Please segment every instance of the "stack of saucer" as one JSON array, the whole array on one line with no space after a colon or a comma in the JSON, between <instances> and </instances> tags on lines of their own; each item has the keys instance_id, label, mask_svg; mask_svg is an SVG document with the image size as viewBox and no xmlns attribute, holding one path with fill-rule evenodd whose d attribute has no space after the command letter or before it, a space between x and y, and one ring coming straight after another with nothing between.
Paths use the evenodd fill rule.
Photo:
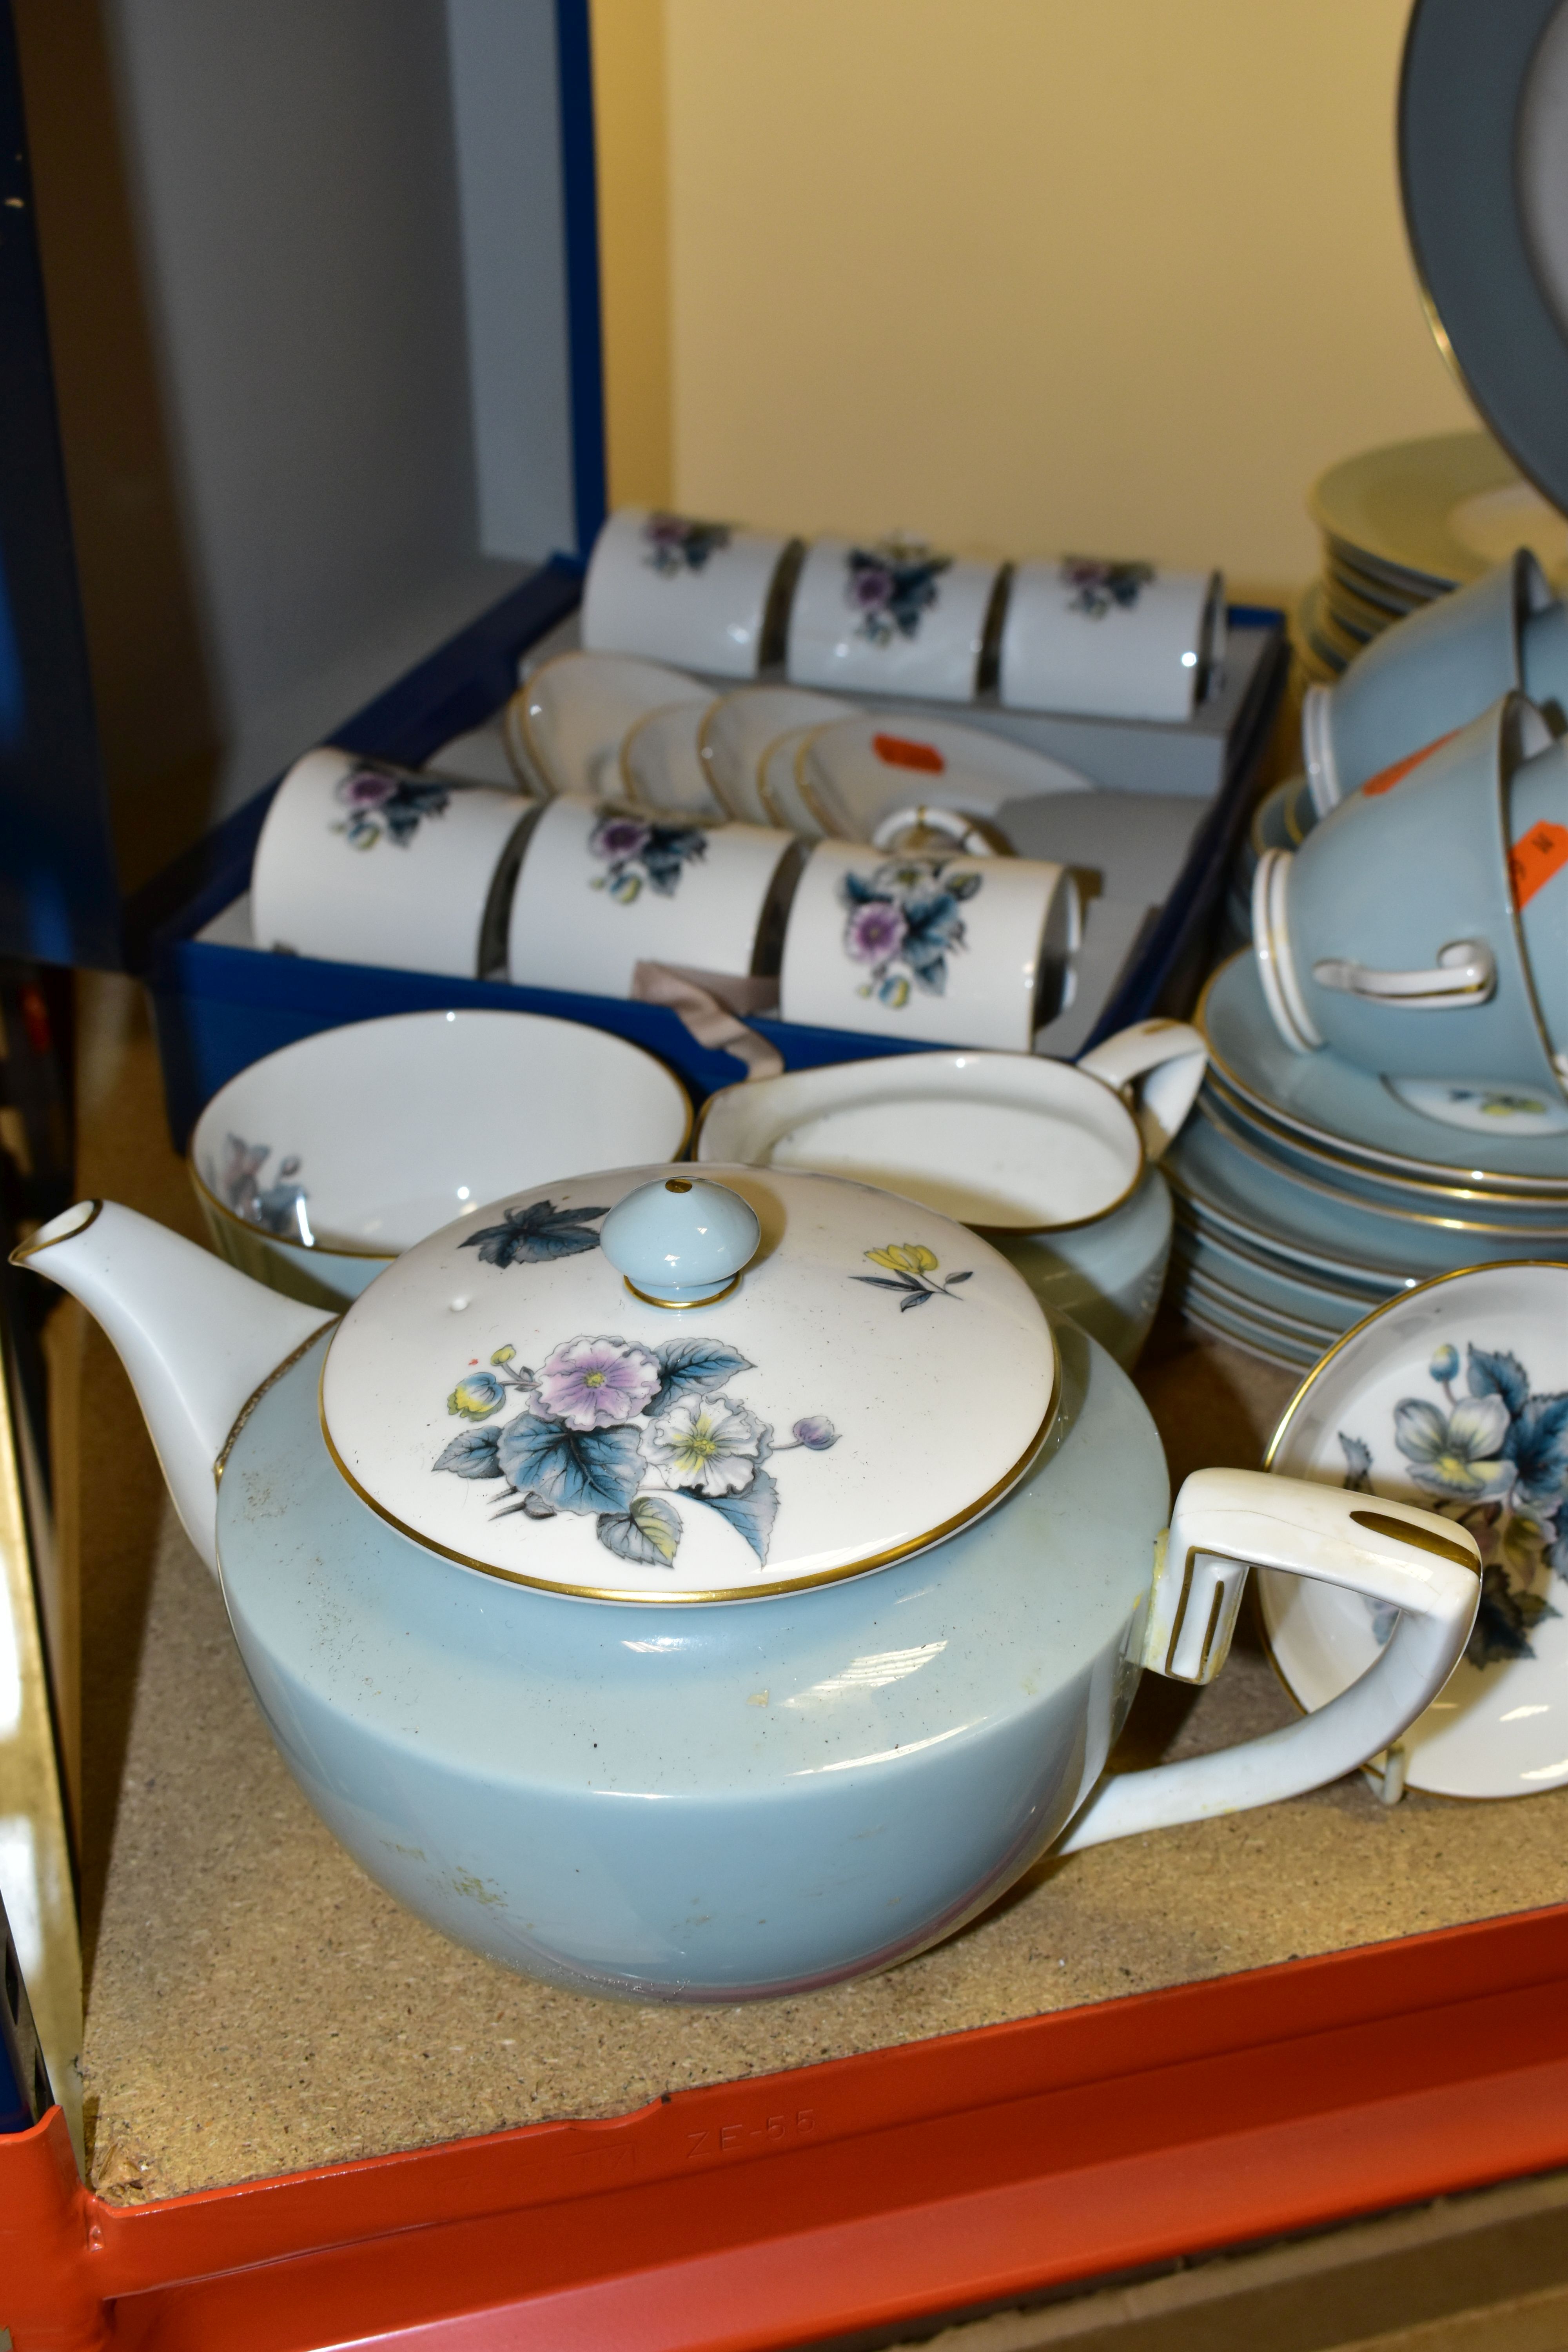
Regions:
<instances>
[{"instance_id":1,"label":"stack of saucer","mask_svg":"<svg viewBox=\"0 0 1568 2352\"><path fill-rule=\"evenodd\" d=\"M1568 1256L1568 1108L1526 1091L1490 1092L1434 1081L1390 1086L1327 1051L1297 1055L1283 1044L1268 1012L1252 954L1240 953L1215 973L1196 1016L1210 1050L1210 1069L1194 1115L1163 1163L1174 1189L1177 1223L1172 1284L1175 1300L1194 1323L1281 1366L1305 1370L1384 1299L1430 1277L1496 1260L1561 1260Z\"/></svg>"},{"instance_id":2,"label":"stack of saucer","mask_svg":"<svg viewBox=\"0 0 1568 2352\"><path fill-rule=\"evenodd\" d=\"M1521 545L1534 549L1549 575L1560 575L1568 556L1568 526L1523 478L1488 434L1471 431L1390 445L1342 460L1321 476L1310 495L1310 509L1323 536L1323 568L1296 609L1293 633L1302 666L1314 680L1326 683L1342 673L1360 648L1394 623L1491 567Z\"/></svg>"}]
</instances>

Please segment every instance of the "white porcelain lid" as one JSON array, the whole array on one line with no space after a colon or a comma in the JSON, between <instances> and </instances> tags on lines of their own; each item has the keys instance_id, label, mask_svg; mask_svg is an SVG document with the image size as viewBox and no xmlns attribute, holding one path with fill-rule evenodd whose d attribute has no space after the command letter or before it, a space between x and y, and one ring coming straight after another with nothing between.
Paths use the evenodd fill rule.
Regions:
<instances>
[{"instance_id":1,"label":"white porcelain lid","mask_svg":"<svg viewBox=\"0 0 1568 2352\"><path fill-rule=\"evenodd\" d=\"M1026 1468L1056 1408L1057 1357L1049 1328L1026 1282L997 1251L942 1214L870 1187L826 1176L731 1167L626 1169L517 1192L413 1247L358 1299L332 1338L321 1380L322 1425L339 1465L367 1503L411 1536L466 1565L509 1579L592 1598L678 1601L757 1597L875 1568L942 1538L1001 1498ZM670 1307L644 1294L665 1227L721 1253L706 1270L683 1262L677 1274L719 1283L710 1303Z\"/></svg>"}]
</instances>

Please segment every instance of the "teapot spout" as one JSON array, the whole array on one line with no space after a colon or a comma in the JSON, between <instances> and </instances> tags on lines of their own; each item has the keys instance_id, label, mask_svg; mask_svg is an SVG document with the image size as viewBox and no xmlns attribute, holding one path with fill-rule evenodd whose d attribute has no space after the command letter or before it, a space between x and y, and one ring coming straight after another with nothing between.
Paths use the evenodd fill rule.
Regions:
<instances>
[{"instance_id":1,"label":"teapot spout","mask_svg":"<svg viewBox=\"0 0 1568 2352\"><path fill-rule=\"evenodd\" d=\"M49 1222L12 1254L12 1263L45 1274L76 1297L103 1328L131 1377L182 1524L208 1568L216 1573L216 1465L241 1411L266 1380L332 1318L267 1289L205 1251L135 1212L111 1202L83 1202Z\"/></svg>"}]
</instances>

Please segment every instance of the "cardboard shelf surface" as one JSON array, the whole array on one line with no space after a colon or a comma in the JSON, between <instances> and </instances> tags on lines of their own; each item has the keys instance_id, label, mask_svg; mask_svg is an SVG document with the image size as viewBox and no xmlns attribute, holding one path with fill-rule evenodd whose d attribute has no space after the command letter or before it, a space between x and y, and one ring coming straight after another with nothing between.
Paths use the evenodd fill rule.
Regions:
<instances>
[{"instance_id":1,"label":"cardboard shelf surface","mask_svg":"<svg viewBox=\"0 0 1568 2352\"><path fill-rule=\"evenodd\" d=\"M112 1480L82 1465L87 1622L100 1629L89 1654L88 1894L90 1977L84 2056L93 2183L107 2200L141 2200L551 2119L612 2116L675 2093L1528 1909L1568 1895L1568 1790L1497 1809L1414 1798L1386 1810L1358 1777L1287 1805L1121 1843L1042 1866L965 1934L889 1974L779 2004L685 2011L589 2000L517 1979L444 1941L366 1880L310 1812L277 1757L247 1688L217 1592L163 1503L147 1439L119 1365L91 1332L79 1423ZM1288 1377L1171 1329L1161 1332L1142 1376L1177 1479L1201 1461L1250 1463L1289 1391ZM133 1002L98 1060L85 1127L83 1183L195 1233L195 1202L161 1129L152 1047ZM1291 1707L1258 1648L1243 1643L1221 1678L1200 1696L1148 1677L1118 1760L1135 1764L1216 1746L1288 1720Z\"/></svg>"}]
</instances>

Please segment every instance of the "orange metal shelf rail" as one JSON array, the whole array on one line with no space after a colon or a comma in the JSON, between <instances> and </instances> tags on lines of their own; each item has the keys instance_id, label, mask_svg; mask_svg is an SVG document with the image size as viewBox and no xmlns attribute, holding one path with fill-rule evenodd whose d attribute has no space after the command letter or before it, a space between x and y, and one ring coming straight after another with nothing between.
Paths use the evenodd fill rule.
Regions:
<instances>
[{"instance_id":1,"label":"orange metal shelf rail","mask_svg":"<svg viewBox=\"0 0 1568 2352\"><path fill-rule=\"evenodd\" d=\"M131 2208L106 2206L79 2185L60 2113L0 2145L0 2315L17 2352L322 2352L329 2347L390 2345L426 2352L752 2352L995 2305L1174 2256L1268 2238L1568 2163L1568 1903L1548 1909L718 2087L679 2093L622 2119L539 2126Z\"/></svg>"}]
</instances>

